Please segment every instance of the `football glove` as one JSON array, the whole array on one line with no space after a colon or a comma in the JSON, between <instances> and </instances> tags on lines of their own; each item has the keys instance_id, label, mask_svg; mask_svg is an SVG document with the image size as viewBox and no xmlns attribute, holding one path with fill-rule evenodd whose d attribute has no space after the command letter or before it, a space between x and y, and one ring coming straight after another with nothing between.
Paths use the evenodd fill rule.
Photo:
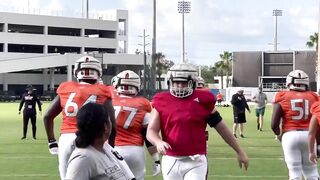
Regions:
<instances>
[{"instance_id":1,"label":"football glove","mask_svg":"<svg viewBox=\"0 0 320 180\"><path fill-rule=\"evenodd\" d=\"M48 145L50 154L54 155L58 155L58 144L56 140L54 139L50 139Z\"/></svg>"},{"instance_id":2,"label":"football glove","mask_svg":"<svg viewBox=\"0 0 320 180\"><path fill-rule=\"evenodd\" d=\"M161 170L161 168L160 161L155 161L152 166L153 166L152 171L153 172L152 176L156 176L160 174Z\"/></svg>"}]
</instances>

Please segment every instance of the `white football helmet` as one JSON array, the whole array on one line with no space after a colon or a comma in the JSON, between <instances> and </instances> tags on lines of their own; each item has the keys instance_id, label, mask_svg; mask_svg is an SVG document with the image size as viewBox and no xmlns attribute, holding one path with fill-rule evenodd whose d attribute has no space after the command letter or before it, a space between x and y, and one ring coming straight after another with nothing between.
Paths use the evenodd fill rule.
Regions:
<instances>
[{"instance_id":1,"label":"white football helmet","mask_svg":"<svg viewBox=\"0 0 320 180\"><path fill-rule=\"evenodd\" d=\"M114 82L111 83L115 85L114 86L119 94L132 95L137 95L140 90L141 81L139 75L134 72L130 70L126 70L121 72L113 78Z\"/></svg>"},{"instance_id":2,"label":"white football helmet","mask_svg":"<svg viewBox=\"0 0 320 180\"><path fill-rule=\"evenodd\" d=\"M300 70L293 70L295 71L291 71L287 76L286 81L286 85L288 89L293 90L302 91L306 91L308 89L309 85L309 78L307 74L304 71Z\"/></svg>"},{"instance_id":3,"label":"white football helmet","mask_svg":"<svg viewBox=\"0 0 320 180\"><path fill-rule=\"evenodd\" d=\"M197 88L203 88L205 86L205 82L203 78L199 76L197 79Z\"/></svg>"},{"instance_id":4,"label":"white football helmet","mask_svg":"<svg viewBox=\"0 0 320 180\"><path fill-rule=\"evenodd\" d=\"M183 98L188 96L192 94L194 89L196 88L197 76L197 70L195 69L193 65L184 63L180 63L182 64L177 64L172 66L169 70L167 74L167 81L170 91L171 95L172 95L178 98ZM185 87L174 86L174 82L187 82L187 86Z\"/></svg>"},{"instance_id":5,"label":"white football helmet","mask_svg":"<svg viewBox=\"0 0 320 180\"><path fill-rule=\"evenodd\" d=\"M74 69L74 75L77 79L78 81L81 80L97 80L101 79L102 73L102 69L100 61L90 56L86 56L82 57L76 61Z\"/></svg>"}]
</instances>

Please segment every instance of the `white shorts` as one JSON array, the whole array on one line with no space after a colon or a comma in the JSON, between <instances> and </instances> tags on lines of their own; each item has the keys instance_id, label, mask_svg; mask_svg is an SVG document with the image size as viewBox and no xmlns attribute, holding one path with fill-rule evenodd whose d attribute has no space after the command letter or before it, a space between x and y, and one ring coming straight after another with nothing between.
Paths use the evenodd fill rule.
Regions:
<instances>
[{"instance_id":1,"label":"white shorts","mask_svg":"<svg viewBox=\"0 0 320 180\"><path fill-rule=\"evenodd\" d=\"M60 178L63 179L65 177L67 169L67 165L69 158L71 155L71 154L75 148L75 142L76 134L74 133L64 133L66 134L61 134L60 138L59 136L58 147L58 152L59 168Z\"/></svg>"},{"instance_id":2,"label":"white shorts","mask_svg":"<svg viewBox=\"0 0 320 180\"><path fill-rule=\"evenodd\" d=\"M205 155L185 156L166 156L166 155L162 157L162 171L163 179L166 180L205 180L207 175L207 159Z\"/></svg>"},{"instance_id":3,"label":"white shorts","mask_svg":"<svg viewBox=\"0 0 320 180\"><path fill-rule=\"evenodd\" d=\"M146 159L145 150L143 146L115 146L114 148L124 159L137 180L143 180L145 175L145 163Z\"/></svg>"},{"instance_id":4,"label":"white shorts","mask_svg":"<svg viewBox=\"0 0 320 180\"><path fill-rule=\"evenodd\" d=\"M293 179L301 179L302 174L306 178L304 179L313 180L318 180L319 175L318 173L317 166L316 164L312 164L309 160L309 155L308 136L308 132L307 130L305 131L293 131L285 132L282 137L282 146L285 159L289 172L289 174L290 180Z\"/></svg>"}]
</instances>

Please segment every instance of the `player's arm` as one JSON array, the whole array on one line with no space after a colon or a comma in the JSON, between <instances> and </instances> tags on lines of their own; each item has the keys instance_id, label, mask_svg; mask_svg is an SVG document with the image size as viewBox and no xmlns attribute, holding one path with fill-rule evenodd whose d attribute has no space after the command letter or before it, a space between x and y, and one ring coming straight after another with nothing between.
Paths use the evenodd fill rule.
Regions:
<instances>
[{"instance_id":1,"label":"player's arm","mask_svg":"<svg viewBox=\"0 0 320 180\"><path fill-rule=\"evenodd\" d=\"M114 147L116 134L116 124L115 115L115 111L113 107L111 99L109 99L105 101L104 105L108 113L110 121L111 121L112 125L112 129L108 142L112 147Z\"/></svg>"},{"instance_id":2,"label":"player's arm","mask_svg":"<svg viewBox=\"0 0 320 180\"><path fill-rule=\"evenodd\" d=\"M37 94L36 102L38 106L39 111L42 112L42 108L41 107L42 103L40 102L40 98Z\"/></svg>"},{"instance_id":3,"label":"player's arm","mask_svg":"<svg viewBox=\"0 0 320 180\"><path fill-rule=\"evenodd\" d=\"M310 121L309 128L308 138L309 148L309 160L314 163L316 163L317 159L316 160L317 156L314 147L314 146L316 143L317 134L319 129L319 125L317 119L315 115L313 115Z\"/></svg>"},{"instance_id":4,"label":"player's arm","mask_svg":"<svg viewBox=\"0 0 320 180\"><path fill-rule=\"evenodd\" d=\"M166 150L170 148L171 150L171 146L167 143L162 140L159 134L160 130L160 116L158 111L154 108L151 113L150 123L149 124L147 130L147 138L151 143L157 147L157 151L162 154L166 154Z\"/></svg>"},{"instance_id":5,"label":"player's arm","mask_svg":"<svg viewBox=\"0 0 320 180\"><path fill-rule=\"evenodd\" d=\"M148 124L146 124L142 126L142 130L141 133L144 139L145 145L146 146L149 153L152 158L153 162L152 167L153 165L152 170L153 174L151 175L155 176L159 175L161 171L161 167L159 157L159 152L158 154L157 150L156 146L155 146L147 140L147 136L146 138ZM149 123L150 119L150 113L146 113L144 118L144 122L145 122Z\"/></svg>"},{"instance_id":6,"label":"player's arm","mask_svg":"<svg viewBox=\"0 0 320 180\"><path fill-rule=\"evenodd\" d=\"M23 94L19 105L19 115L20 113L22 108L25 101L25 94Z\"/></svg>"},{"instance_id":7,"label":"player's arm","mask_svg":"<svg viewBox=\"0 0 320 180\"><path fill-rule=\"evenodd\" d=\"M234 150L237 154L238 161L240 168L244 167L246 171L247 169L249 164L249 160L246 154L239 145L231 132L227 126L222 120L222 118L219 113L218 111L214 110L211 114L206 120L210 127L212 127L216 129L216 130L219 134L230 147L234 149Z\"/></svg>"},{"instance_id":8,"label":"player's arm","mask_svg":"<svg viewBox=\"0 0 320 180\"><path fill-rule=\"evenodd\" d=\"M280 127L281 119L283 115L283 112L281 107L280 104L276 103L274 103L273 106L273 110L271 122L271 128L275 134L276 135L278 136L279 140L281 140L281 132Z\"/></svg>"},{"instance_id":9,"label":"player's arm","mask_svg":"<svg viewBox=\"0 0 320 180\"><path fill-rule=\"evenodd\" d=\"M62 108L60 104L60 98L58 94L54 99L50 106L48 107L47 111L44 116L44 124L48 140L48 142L49 152L54 155L58 154L58 145L54 135L54 123L53 121L55 117L59 115L62 110Z\"/></svg>"}]
</instances>

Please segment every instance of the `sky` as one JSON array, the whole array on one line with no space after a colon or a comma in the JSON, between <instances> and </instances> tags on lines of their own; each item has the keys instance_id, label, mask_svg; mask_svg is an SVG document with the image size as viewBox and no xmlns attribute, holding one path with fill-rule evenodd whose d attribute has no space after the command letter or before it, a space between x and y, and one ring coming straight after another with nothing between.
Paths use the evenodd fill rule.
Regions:
<instances>
[{"instance_id":1,"label":"sky","mask_svg":"<svg viewBox=\"0 0 320 180\"><path fill-rule=\"evenodd\" d=\"M188 0L191 4L191 12L185 15L185 56L187 61L199 65L211 65L220 60L219 55L226 51L232 52L237 51L269 51L273 50L273 43L275 28L275 17L271 15L274 9L281 9L283 12L282 16L278 17L278 50L314 50L307 47L306 43L311 35L318 31L319 7L319 1L313 0ZM143 46L137 45L142 43L143 39L138 35L142 35L144 28L148 36L145 43L151 43L153 19L153 0L89 0L89 11L92 13L102 13L107 10L119 9L128 10L129 16L129 53L134 53L136 49L142 50ZM163 53L168 60L172 60L176 63L181 62L181 46L182 18L178 11L178 0L157 0L157 52ZM58 13L80 14L85 0L0 0L0 11L21 12L21 8L42 9L51 10ZM145 49L151 52L152 47L149 44Z\"/></svg>"}]
</instances>

